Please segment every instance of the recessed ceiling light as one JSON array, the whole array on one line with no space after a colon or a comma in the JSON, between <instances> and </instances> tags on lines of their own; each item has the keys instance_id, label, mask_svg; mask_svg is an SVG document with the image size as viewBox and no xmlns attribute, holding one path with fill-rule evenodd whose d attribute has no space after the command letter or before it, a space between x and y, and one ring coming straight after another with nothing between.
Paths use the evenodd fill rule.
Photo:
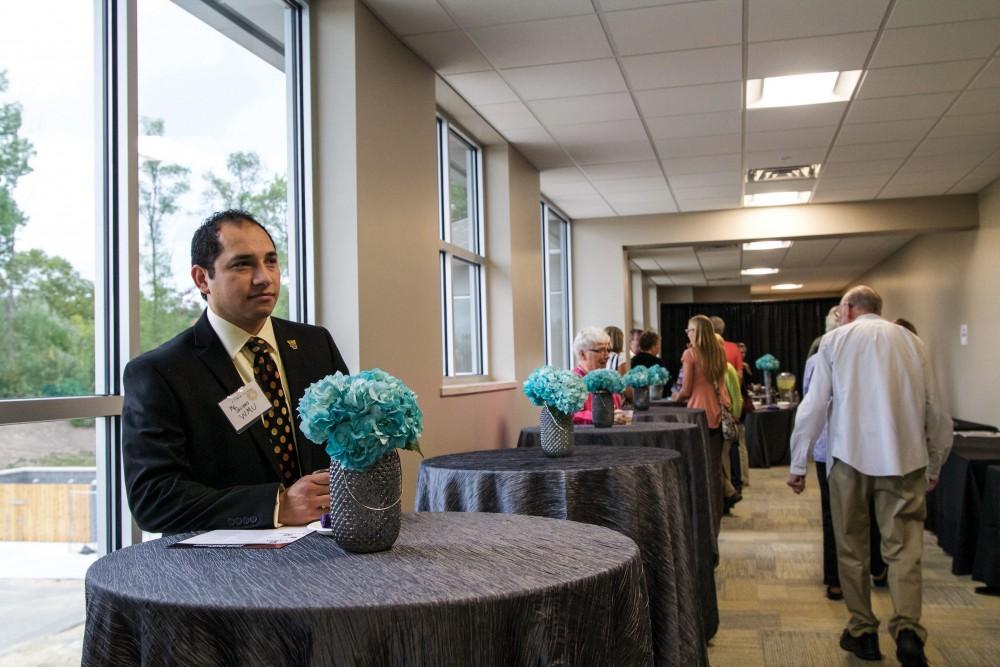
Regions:
<instances>
[{"instance_id":1,"label":"recessed ceiling light","mask_svg":"<svg viewBox=\"0 0 1000 667\"><path fill-rule=\"evenodd\" d=\"M756 267L756 268L741 269L741 275L753 276L777 274L780 270L777 268Z\"/></svg>"},{"instance_id":2,"label":"recessed ceiling light","mask_svg":"<svg viewBox=\"0 0 1000 667\"><path fill-rule=\"evenodd\" d=\"M775 206L807 203L811 195L811 191L786 191L749 194L744 194L744 206Z\"/></svg>"},{"instance_id":3,"label":"recessed ceiling light","mask_svg":"<svg viewBox=\"0 0 1000 667\"><path fill-rule=\"evenodd\" d=\"M800 289L804 286L802 284L794 283L783 283L781 284L776 284L771 287L772 290L795 290Z\"/></svg>"},{"instance_id":4,"label":"recessed ceiling light","mask_svg":"<svg viewBox=\"0 0 1000 667\"><path fill-rule=\"evenodd\" d=\"M741 245L744 251L762 251L788 248L792 245L792 241L782 240L764 240L762 241L745 242Z\"/></svg>"},{"instance_id":5,"label":"recessed ceiling light","mask_svg":"<svg viewBox=\"0 0 1000 667\"><path fill-rule=\"evenodd\" d=\"M840 71L752 79L747 81L746 92L746 108L751 109L806 105L846 101L851 98L861 76L862 70Z\"/></svg>"}]
</instances>

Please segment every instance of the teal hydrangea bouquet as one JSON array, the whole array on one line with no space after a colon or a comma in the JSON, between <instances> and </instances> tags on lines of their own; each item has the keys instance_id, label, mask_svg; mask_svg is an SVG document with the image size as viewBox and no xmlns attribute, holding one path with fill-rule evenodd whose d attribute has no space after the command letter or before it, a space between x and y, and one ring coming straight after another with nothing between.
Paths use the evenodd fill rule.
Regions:
<instances>
[{"instance_id":1,"label":"teal hydrangea bouquet","mask_svg":"<svg viewBox=\"0 0 1000 667\"><path fill-rule=\"evenodd\" d=\"M664 385L668 383L670 379L670 373L666 369L659 365L653 365L647 369L647 373L650 385Z\"/></svg>"},{"instance_id":2,"label":"teal hydrangea bouquet","mask_svg":"<svg viewBox=\"0 0 1000 667\"><path fill-rule=\"evenodd\" d=\"M582 408L587 398L587 390L582 379L570 371L549 365L545 365L535 369L523 384L523 391L535 406L546 406L567 415L571 415Z\"/></svg>"},{"instance_id":3,"label":"teal hydrangea bouquet","mask_svg":"<svg viewBox=\"0 0 1000 667\"><path fill-rule=\"evenodd\" d=\"M769 353L762 356L756 360L755 365L758 370L772 372L777 371L780 367L780 362L772 355Z\"/></svg>"},{"instance_id":4,"label":"teal hydrangea bouquet","mask_svg":"<svg viewBox=\"0 0 1000 667\"><path fill-rule=\"evenodd\" d=\"M616 371L608 369L599 369L588 372L583 378L584 384L587 390L592 393L602 391L619 394L623 392L625 388L621 375Z\"/></svg>"},{"instance_id":5,"label":"teal hydrangea bouquet","mask_svg":"<svg viewBox=\"0 0 1000 667\"><path fill-rule=\"evenodd\" d=\"M636 388L646 387L651 384L649 371L646 367L640 366L635 366L626 373L623 378L624 384L629 387Z\"/></svg>"},{"instance_id":6,"label":"teal hydrangea bouquet","mask_svg":"<svg viewBox=\"0 0 1000 667\"><path fill-rule=\"evenodd\" d=\"M418 439L422 429L422 412L417 403L417 397L402 381L378 368L351 375L344 376L341 371L317 381L308 387L298 407L302 431L315 444L325 445L326 452L346 470L358 471L367 469L394 448L420 452Z\"/></svg>"}]
</instances>

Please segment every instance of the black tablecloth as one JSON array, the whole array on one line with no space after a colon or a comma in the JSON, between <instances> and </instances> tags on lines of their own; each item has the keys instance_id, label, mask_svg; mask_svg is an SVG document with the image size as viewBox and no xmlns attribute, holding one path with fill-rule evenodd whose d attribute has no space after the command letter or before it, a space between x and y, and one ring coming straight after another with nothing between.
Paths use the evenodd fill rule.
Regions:
<instances>
[{"instance_id":1,"label":"black tablecloth","mask_svg":"<svg viewBox=\"0 0 1000 667\"><path fill-rule=\"evenodd\" d=\"M654 651L657 665L707 665L706 636L701 610L706 603L717 609L714 589L710 600L702 600L692 539L686 472L679 453L655 448L580 446L571 457L549 458L537 448L480 451L432 457L421 464L416 493L417 511L500 512L562 518L614 529L633 539L639 545L648 586Z\"/></svg>"},{"instance_id":2,"label":"black tablecloth","mask_svg":"<svg viewBox=\"0 0 1000 667\"><path fill-rule=\"evenodd\" d=\"M639 550L627 536L596 526L535 517L496 514L404 513L399 540L389 552L360 555L343 553L328 536L314 533L282 549L166 549L182 535L128 547L96 561L86 575L87 614L82 665L472 665L615 664L648 665L652 658L649 616Z\"/></svg>"},{"instance_id":3,"label":"black tablecloth","mask_svg":"<svg viewBox=\"0 0 1000 667\"><path fill-rule=\"evenodd\" d=\"M711 639L718 629L718 615L715 592L714 566L718 561L716 506L713 493L716 487L706 440L697 426L689 423L670 423L661 421L652 423L635 423L625 426L595 428L591 426L576 426L574 430L576 445L632 446L655 447L678 452L682 455L687 472L688 495L697 564L697 577L704 592L701 599L709 601L703 605L706 634ZM522 428L517 447L537 447L539 443L539 427Z\"/></svg>"},{"instance_id":4,"label":"black tablecloth","mask_svg":"<svg viewBox=\"0 0 1000 667\"><path fill-rule=\"evenodd\" d=\"M749 413L745 416L746 436L750 468L767 468L773 466L790 464L790 437L794 427L796 408L771 410L762 408Z\"/></svg>"},{"instance_id":5,"label":"black tablecloth","mask_svg":"<svg viewBox=\"0 0 1000 667\"><path fill-rule=\"evenodd\" d=\"M981 431L998 432L998 428L994 426L982 424L965 420L954 418L953 421L954 425L953 430L957 432L968 431Z\"/></svg>"},{"instance_id":6,"label":"black tablecloth","mask_svg":"<svg viewBox=\"0 0 1000 667\"><path fill-rule=\"evenodd\" d=\"M959 575L971 574L976 555L985 486L986 470L987 466L1000 464L1000 438L958 436L939 477L939 486L935 489L933 501L928 503L929 511L933 509L935 516L929 526L936 532L939 544L945 552L953 557L952 572Z\"/></svg>"},{"instance_id":7,"label":"black tablecloth","mask_svg":"<svg viewBox=\"0 0 1000 667\"><path fill-rule=\"evenodd\" d=\"M1000 465L987 467L985 479L981 520L973 569L973 579L980 581L991 587L1000 589Z\"/></svg>"}]
</instances>

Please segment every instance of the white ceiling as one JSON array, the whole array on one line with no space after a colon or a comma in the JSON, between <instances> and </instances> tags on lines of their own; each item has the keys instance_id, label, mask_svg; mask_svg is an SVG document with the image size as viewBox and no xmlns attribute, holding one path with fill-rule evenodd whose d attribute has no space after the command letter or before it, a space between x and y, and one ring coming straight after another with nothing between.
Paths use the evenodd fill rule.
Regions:
<instances>
[{"instance_id":1,"label":"white ceiling","mask_svg":"<svg viewBox=\"0 0 1000 667\"><path fill-rule=\"evenodd\" d=\"M752 296L783 294L770 289L772 285L782 283L801 283L807 292L838 292L912 239L912 235L893 234L855 237L798 240L786 249L763 251L744 251L741 243L658 248L629 249L630 264L660 286L715 287L750 286ZM760 276L742 276L740 270L755 267L779 268L779 274ZM796 292L784 292L786 296Z\"/></svg>"},{"instance_id":2,"label":"white ceiling","mask_svg":"<svg viewBox=\"0 0 1000 667\"><path fill-rule=\"evenodd\" d=\"M1000 0L526 0L364 0L378 16L541 171L542 192L573 219L742 207L746 169L818 162L823 165L811 202L828 202L977 192L1000 175ZM849 69L867 70L851 102L745 111L742 101L746 78Z\"/></svg>"}]
</instances>

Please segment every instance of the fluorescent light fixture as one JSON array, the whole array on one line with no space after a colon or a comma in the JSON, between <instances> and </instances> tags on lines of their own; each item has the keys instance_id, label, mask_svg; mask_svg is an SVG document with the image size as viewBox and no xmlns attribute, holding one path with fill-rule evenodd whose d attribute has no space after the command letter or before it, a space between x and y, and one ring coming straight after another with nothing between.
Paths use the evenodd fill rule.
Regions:
<instances>
[{"instance_id":1,"label":"fluorescent light fixture","mask_svg":"<svg viewBox=\"0 0 1000 667\"><path fill-rule=\"evenodd\" d=\"M863 70L839 71L782 76L748 80L746 90L746 109L752 109L795 106L846 101L852 97Z\"/></svg>"},{"instance_id":2,"label":"fluorescent light fixture","mask_svg":"<svg viewBox=\"0 0 1000 667\"><path fill-rule=\"evenodd\" d=\"M811 195L811 191L807 190L805 191L786 191L749 194L744 194L744 206L776 206L807 203Z\"/></svg>"},{"instance_id":3,"label":"fluorescent light fixture","mask_svg":"<svg viewBox=\"0 0 1000 667\"><path fill-rule=\"evenodd\" d=\"M754 268L742 269L740 274L748 276L755 276L776 274L779 272L778 268L756 267Z\"/></svg>"},{"instance_id":4,"label":"fluorescent light fixture","mask_svg":"<svg viewBox=\"0 0 1000 667\"><path fill-rule=\"evenodd\" d=\"M794 283L783 283L781 284L776 284L771 287L772 290L795 290L800 289L804 286L802 284Z\"/></svg>"},{"instance_id":5,"label":"fluorescent light fixture","mask_svg":"<svg viewBox=\"0 0 1000 667\"><path fill-rule=\"evenodd\" d=\"M744 251L764 251L788 248L792 245L792 241L780 240L763 240L761 241L745 242L741 245Z\"/></svg>"}]
</instances>

